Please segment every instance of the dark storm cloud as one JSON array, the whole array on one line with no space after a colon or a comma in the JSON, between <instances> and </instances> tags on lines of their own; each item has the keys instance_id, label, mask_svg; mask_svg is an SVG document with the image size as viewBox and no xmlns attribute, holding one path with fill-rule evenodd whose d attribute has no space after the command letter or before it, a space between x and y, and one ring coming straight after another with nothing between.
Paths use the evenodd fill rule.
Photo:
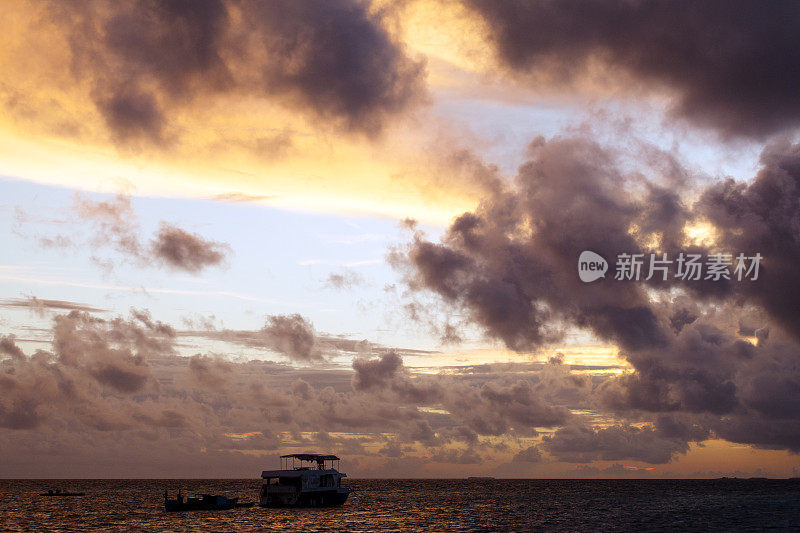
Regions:
<instances>
[{"instance_id":1,"label":"dark storm cloud","mask_svg":"<svg viewBox=\"0 0 800 533\"><path fill-rule=\"evenodd\" d=\"M660 464L667 463L677 454L685 453L690 449L684 438L672 438L659 435L658 431L649 427L621 426L612 426L604 428L592 428L581 425L568 425L559 429L551 436L544 436L542 447L551 455L562 461L583 463L598 460L637 460L649 463Z\"/></svg>"},{"instance_id":2,"label":"dark storm cloud","mask_svg":"<svg viewBox=\"0 0 800 533\"><path fill-rule=\"evenodd\" d=\"M185 418L181 413L171 410L163 410L160 415L155 417L147 413L141 413L134 416L134 419L148 426L166 428L180 428L186 426Z\"/></svg>"},{"instance_id":3,"label":"dark storm cloud","mask_svg":"<svg viewBox=\"0 0 800 533\"><path fill-rule=\"evenodd\" d=\"M463 450L454 448L445 449L439 452L434 454L431 458L432 461L454 464L483 464L484 458L472 448L469 447Z\"/></svg>"},{"instance_id":4,"label":"dark storm cloud","mask_svg":"<svg viewBox=\"0 0 800 533\"><path fill-rule=\"evenodd\" d=\"M288 356L292 359L305 361L318 360L323 358L322 354L315 350L315 343L316 335L312 324L298 313L289 315L273 315L267 317L267 321L262 331L268 340L272 348Z\"/></svg>"},{"instance_id":5,"label":"dark storm cloud","mask_svg":"<svg viewBox=\"0 0 800 533\"><path fill-rule=\"evenodd\" d=\"M533 436L533 426L563 422L567 409L548 404L548 396L559 397L556 376L536 378L529 368L521 372L485 373L480 377L420 375L405 367L399 355L384 351L381 357L354 363L354 372L279 365L270 362L231 360L210 353L189 357L176 356L178 333L145 310L132 310L129 317L100 318L76 311L54 317L52 350L26 355L9 336L0 340L5 357L0 357L0 451L5 459L4 472L32 471L26 457L50 457L46 451L87 471L102 473L102 469L157 476L165 472L198 473L197 466L211 459L230 468L257 472L265 452L323 447L335 453L371 457L370 447L387 447L389 455L416 454L420 445L427 446L423 463L471 464L508 451L507 447L481 441L479 434ZM308 342L292 342L314 329L308 322L289 315L272 317L262 331L286 341L286 351L307 354ZM36 472L61 473L58 464L44 461ZM184 462L189 453L195 462Z\"/></svg>"},{"instance_id":6,"label":"dark storm cloud","mask_svg":"<svg viewBox=\"0 0 800 533\"><path fill-rule=\"evenodd\" d=\"M715 425L715 433L721 438L738 443L751 444L757 447L767 449L787 449L794 453L800 453L800 432L797 417L793 417L785 419L760 419L756 417L736 417L722 420L719 424Z\"/></svg>"},{"instance_id":7,"label":"dark storm cloud","mask_svg":"<svg viewBox=\"0 0 800 533\"><path fill-rule=\"evenodd\" d=\"M302 105L311 107L321 116L342 120L349 129L377 133L386 115L401 111L421 93L422 64L411 61L398 44L393 42L381 23L380 16L370 13L367 3L345 0L321 3L311 1L277 0L270 2L249 2L242 4L250 26L246 27L254 44L267 51L269 58L261 67L263 88L267 92L286 95Z\"/></svg>"},{"instance_id":8,"label":"dark storm cloud","mask_svg":"<svg viewBox=\"0 0 800 533\"><path fill-rule=\"evenodd\" d=\"M604 387L610 405L615 409L622 405L653 411L677 411L726 415L720 419L701 422L725 439L765 447L800 449L800 434L794 430L798 423L796 360L800 351L797 334L800 316L797 305L800 288L796 276L800 250L800 194L797 189L800 178L800 150L797 146L781 140L764 149L758 174L749 182L727 179L706 188L693 207L694 214L710 221L718 231L717 243L721 249L758 251L764 257L758 283L731 284L723 293L731 303L718 314L731 316L723 330L721 317L702 318L698 308L682 302L674 306L669 318L677 335L668 350L648 349L627 355L637 369L636 374ZM741 301L757 307L746 312L736 307ZM745 342L739 335L758 338L757 347Z\"/></svg>"},{"instance_id":9,"label":"dark storm cloud","mask_svg":"<svg viewBox=\"0 0 800 533\"><path fill-rule=\"evenodd\" d=\"M656 173L649 179L622 171L613 153L585 139L555 139L532 146L531 159L520 167L515 182L484 198L477 209L456 218L438 244L417 231L407 249L394 250L391 261L404 271L411 290L431 290L493 337L515 350L528 350L558 338L559 328L580 327L617 346L636 371L595 385L590 396L595 408L624 417L652 419L664 413L687 417L694 433L664 437L658 425L656 433L624 428L605 431L569 429L551 444L565 458L572 452L556 444L569 437L591 446L628 435L643 447L625 453L659 463L684 450L683 445L710 430L742 443L798 449L797 434L787 429L799 422L796 401L796 359L800 353L797 269L800 259L800 148L781 142L764 149L761 169L750 183L725 180L702 189L690 206L680 198L681 189L668 190L662 182L676 183L671 176ZM711 250L684 243L683 226L698 220L709 220L719 231L715 248L732 253L763 254L758 281L682 282L673 278L635 281L614 281L614 258L620 253L650 253L644 242L656 234L660 249L674 259L680 251L705 255ZM576 275L577 259L583 250L592 250L611 260L606 279L584 284ZM511 420L480 415L482 402L470 402L470 412L476 415L470 427L482 434L502 433ZM568 418L548 415L545 407L536 418L557 426ZM755 346L741 335L759 339ZM652 444L654 456L643 451Z\"/></svg>"},{"instance_id":10,"label":"dark storm cloud","mask_svg":"<svg viewBox=\"0 0 800 533\"><path fill-rule=\"evenodd\" d=\"M800 387L800 372L796 364L799 351L796 344L773 342L764 350L768 352L768 357L752 358L745 367L745 371L738 381L741 394L741 401L747 408L759 414L761 419L789 420L798 418L800 411L800 399L797 394ZM794 448L800 447L799 441Z\"/></svg>"},{"instance_id":11,"label":"dark storm cloud","mask_svg":"<svg viewBox=\"0 0 800 533\"><path fill-rule=\"evenodd\" d=\"M552 427L565 423L570 417L570 412L563 406L547 400L541 390L526 379L519 379L515 382L507 383L501 381L484 383L478 386L450 385L447 389L442 403L454 418L479 435L502 435L514 429L520 435L536 435L535 427Z\"/></svg>"},{"instance_id":12,"label":"dark storm cloud","mask_svg":"<svg viewBox=\"0 0 800 533\"><path fill-rule=\"evenodd\" d=\"M800 348L797 341L787 336L759 341L756 347L736 336L732 323L727 331L720 330L707 319L700 319L680 332L669 349L653 349L629 354L628 359L637 370L634 374L604 383L597 389L599 404L613 412L626 413L636 412L671 413L668 417L660 416L656 424L659 431L696 440L710 431L727 440L764 447L785 448L794 451L800 450L800 433L795 429L800 423L800 406L797 401L797 384L800 379L796 363Z\"/></svg>"},{"instance_id":13,"label":"dark storm cloud","mask_svg":"<svg viewBox=\"0 0 800 533\"><path fill-rule=\"evenodd\" d=\"M787 255L787 270L797 246L795 237L781 225L791 228L798 209L789 189L778 191L786 200L784 213L775 213L771 227L747 226L750 222L767 219L765 208L726 219L721 204L736 201L734 195L714 194L722 186L711 186L693 206L686 206L676 192L662 187L657 179L644 182L640 175L623 172L612 152L584 138L558 138L537 144L529 161L520 166L515 183L483 199L476 210L456 217L439 244L429 241L418 231L407 249L396 249L389 259L406 273L410 288L434 290L447 302L463 310L491 336L503 340L511 349L524 350L559 338L559 322L587 328L631 353L667 346L680 331L697 319L697 310L685 303L666 308L653 305L647 291L671 288L679 284L673 277L663 282L658 276L644 284L648 269L644 266L640 283L614 280L614 258L621 253L650 254L644 242L649 236L657 235L659 248L674 258L680 251L708 253L707 249L684 243L683 225L706 217L723 229L723 243L754 254L764 233L773 230L765 248ZM761 278L757 284L699 281L679 285L696 297L718 301L751 290L772 301L786 296L775 292L761 292ZM583 250L593 250L613 262L606 279L590 284L581 282L576 273L577 259ZM752 187L758 187L769 168L762 170ZM783 271L780 279L788 278L788 270ZM767 265L760 274L767 279ZM778 307L771 312L780 319Z\"/></svg>"},{"instance_id":14,"label":"dark storm cloud","mask_svg":"<svg viewBox=\"0 0 800 533\"><path fill-rule=\"evenodd\" d=\"M196 354L189 359L189 370L193 377L201 384L211 388L219 388L223 386L231 374L233 369L231 364L220 357L205 356L200 354Z\"/></svg>"},{"instance_id":15,"label":"dark storm cloud","mask_svg":"<svg viewBox=\"0 0 800 533\"><path fill-rule=\"evenodd\" d=\"M356 359L352 362L355 373L353 380L353 387L357 390L364 390L385 385L403 366L402 358L394 351L389 351L377 359Z\"/></svg>"},{"instance_id":16,"label":"dark storm cloud","mask_svg":"<svg viewBox=\"0 0 800 533\"><path fill-rule=\"evenodd\" d=\"M622 377L605 391L609 405L621 405L652 411L669 411L708 412L720 415L731 412L739 406L741 392L736 383L737 375L759 352L766 353L769 348L763 346L758 349L730 332L726 332L715 325L713 320L700 319L676 335L668 347L651 347L628 353L627 357L637 370L636 374ZM621 391L616 389L616 385L622 385ZM616 396L621 392L624 397Z\"/></svg>"},{"instance_id":17,"label":"dark storm cloud","mask_svg":"<svg viewBox=\"0 0 800 533\"><path fill-rule=\"evenodd\" d=\"M477 380L445 378L441 376L412 375L400 356L392 350L377 358L353 360L353 389L387 397L409 406L438 406L447 412L447 418L456 424L457 431L440 432L442 437L447 433L447 437L466 442L473 442L478 435L503 435L512 430L521 435L535 435L535 427L552 427L563 423L571 417L560 401L553 401L559 394L562 388L571 388L573 384L567 385L560 379L548 379L546 370L539 375L536 383L515 376L495 375L488 374Z\"/></svg>"},{"instance_id":18,"label":"dark storm cloud","mask_svg":"<svg viewBox=\"0 0 800 533\"><path fill-rule=\"evenodd\" d=\"M0 354L5 355L13 359L24 359L25 356L21 349L16 344L14 335L4 335L0 337Z\"/></svg>"},{"instance_id":19,"label":"dark storm cloud","mask_svg":"<svg viewBox=\"0 0 800 533\"><path fill-rule=\"evenodd\" d=\"M298 379L292 383L291 390L293 395L302 399L303 400L308 400L312 398L313 393L313 389L310 384L306 381L302 379Z\"/></svg>"},{"instance_id":20,"label":"dark storm cloud","mask_svg":"<svg viewBox=\"0 0 800 533\"><path fill-rule=\"evenodd\" d=\"M3 338L3 351L12 354L12 359L4 361L0 381L0 426L12 429L36 429L58 418L57 413L69 411L92 427L112 429L129 425L128 418L105 410L125 396L143 392L155 392L158 387L147 358L173 355L174 344L169 328L161 322L150 321L146 324L134 317L128 320L118 317L108 320L95 317L86 312L73 311L54 317L52 333L52 352L39 351L28 357L13 344L13 339Z\"/></svg>"},{"instance_id":21,"label":"dark storm cloud","mask_svg":"<svg viewBox=\"0 0 800 533\"><path fill-rule=\"evenodd\" d=\"M109 320L96 318L86 313L73 311L68 314L57 316L54 320L54 354L60 364L84 370L101 384L108 386L120 393L134 393L142 390L153 379L146 357L174 353L174 336L169 328L160 323L146 322L136 319L128 321L119 317Z\"/></svg>"},{"instance_id":22,"label":"dark storm cloud","mask_svg":"<svg viewBox=\"0 0 800 533\"><path fill-rule=\"evenodd\" d=\"M151 244L152 253L153 257L161 260L167 265L173 268L195 273L209 266L215 266L221 264L230 252L230 247L223 243L204 239L200 235L188 232L172 225L162 222L160 228Z\"/></svg>"},{"instance_id":23,"label":"dark storm cloud","mask_svg":"<svg viewBox=\"0 0 800 533\"><path fill-rule=\"evenodd\" d=\"M275 369L259 363L236 365L217 356L199 355L189 358L175 357L175 333L171 326L152 318L147 310L132 310L130 318L101 319L76 310L53 318L53 352L40 351L29 357L16 347L12 338L2 338L3 351L13 356L1 362L0 387L3 391L0 401L0 426L12 429L56 429L63 419L90 430L117 432L137 428L190 428L201 430L196 418L198 412L210 413L222 408L226 422L235 425L238 418L246 417L245 426L263 424L264 420L289 421L293 418L291 396L274 388L278 378L273 379L272 388L263 386ZM243 406L255 404L245 417ZM195 400L186 400L189 393Z\"/></svg>"},{"instance_id":24,"label":"dark storm cloud","mask_svg":"<svg viewBox=\"0 0 800 533\"><path fill-rule=\"evenodd\" d=\"M605 257L613 257L622 250L631 253L643 252L642 246L629 231L631 223L638 221L647 226L650 212L669 219L671 227L682 227L682 210L653 210L650 196L642 201L630 192L624 177L615 167L612 156L590 141L579 139L560 139L536 147L534 158L520 167L515 189L506 189L485 197L476 211L463 214L452 223L441 243L426 242L418 233L406 254L394 254L391 259L399 266L412 265L409 282L412 288L427 288L436 291L448 302L457 305L492 336L501 339L511 348L521 350L560 338L557 320L567 319L627 348L635 348L665 342L665 332L648 303L642 284L609 281L592 285L583 284L575 274L577 256L584 250L592 250ZM664 241L679 241L677 236L665 234Z\"/></svg>"},{"instance_id":25,"label":"dark storm cloud","mask_svg":"<svg viewBox=\"0 0 800 533\"><path fill-rule=\"evenodd\" d=\"M132 87L118 86L108 91L109 94L95 95L95 104L105 119L107 126L112 131L116 141L123 143L140 138L149 138L155 141L163 141L163 131L165 124L165 118L154 95Z\"/></svg>"},{"instance_id":26,"label":"dark storm cloud","mask_svg":"<svg viewBox=\"0 0 800 533\"><path fill-rule=\"evenodd\" d=\"M60 454L85 462L92 454L64 436L63 423L105 447L124 442L151 449L151 456L138 459L146 469L155 463L171 468L166 461L192 452L197 458L214 456L228 466L238 464L233 450L259 451L298 446L368 457L372 446L393 445L385 453L413 456L423 444L429 461L460 465L517 453L516 462L541 462L545 450L553 458L573 461L605 457L660 462L671 454L682 453L687 443L708 437L705 421L676 413L660 416L653 429L622 426L616 431L588 427L577 436L557 432L549 449L541 444L513 450L504 439L532 438L539 427L580 427L567 408L589 409L594 387L585 376L573 376L568 366L557 361L532 365L490 365L484 372L416 374L392 351L370 359L356 358L351 373L302 367L277 369L273 363L233 361L214 355L174 356L178 334L144 310L133 310L128 318L99 319L78 311L55 318L53 351L1 361L0 390L0 450L18 450L21 440L5 438L20 429L32 430L44 440L63 443ZM768 397L754 366L751 398L770 416L787 416ZM736 438L746 420L739 417L716 429ZM487 441L485 436L500 437L501 443ZM787 374L784 381L789 387L793 378ZM601 446L596 451L580 447ZM257 468L258 457L249 468Z\"/></svg>"},{"instance_id":27,"label":"dark storm cloud","mask_svg":"<svg viewBox=\"0 0 800 533\"><path fill-rule=\"evenodd\" d=\"M219 54L223 33L230 22L225 4L217 0L171 0L166 2L144 1L124 2L115 9L110 17L103 21L103 43L114 59L123 61L130 70L128 74L145 74L158 81L168 93L178 96L182 95L201 79L218 86L230 79L223 61Z\"/></svg>"},{"instance_id":28,"label":"dark storm cloud","mask_svg":"<svg viewBox=\"0 0 800 533\"><path fill-rule=\"evenodd\" d=\"M150 377L149 370L145 365L143 359L135 357L128 360L104 362L97 362L96 367L91 370L91 374L101 383L109 386L121 393L132 393L140 391L145 385Z\"/></svg>"},{"instance_id":29,"label":"dark storm cloud","mask_svg":"<svg viewBox=\"0 0 800 533\"><path fill-rule=\"evenodd\" d=\"M705 190L694 208L720 230L719 244L725 249L759 251L765 258L758 285L746 284L741 288L744 296L760 305L789 332L793 332L800 340L800 278L797 274L800 261L800 144L778 141L766 147L761 156L761 168L753 180L748 183L729 178Z\"/></svg>"},{"instance_id":30,"label":"dark storm cloud","mask_svg":"<svg viewBox=\"0 0 800 533\"><path fill-rule=\"evenodd\" d=\"M366 391L377 394L387 394L396 398L402 403L415 406L438 404L445 401L445 389L438 380L413 378L404 364L401 355L395 350L390 350L378 357L370 359L362 358L354 359L352 365L355 372L352 381L352 388L357 391Z\"/></svg>"},{"instance_id":31,"label":"dark storm cloud","mask_svg":"<svg viewBox=\"0 0 800 533\"><path fill-rule=\"evenodd\" d=\"M267 2L206 0L199 2L176 0L165 2L131 0L119 3L53 4L53 20L64 27L73 53L72 69L76 78L88 78L93 84L92 97L117 142L125 143L145 138L158 143L169 141L168 127L173 114L189 103L221 94L238 94L273 99L349 130L376 135L389 117L408 108L423 94L424 65L409 58L401 45L386 30L380 13L356 0L325 2L273 0Z\"/></svg>"},{"instance_id":32,"label":"dark storm cloud","mask_svg":"<svg viewBox=\"0 0 800 533\"><path fill-rule=\"evenodd\" d=\"M521 462L536 463L542 461L542 454L536 445L530 446L522 450L515 455L512 462Z\"/></svg>"},{"instance_id":33,"label":"dark storm cloud","mask_svg":"<svg viewBox=\"0 0 800 533\"><path fill-rule=\"evenodd\" d=\"M538 85L561 87L601 69L607 77L596 76L594 81L612 86L627 84L634 93L642 88L669 89L676 95L671 107L672 113L701 126L714 128L725 136L742 135L761 137L799 125L800 105L795 95L799 79L795 66L800 60L800 39L796 27L800 14L800 5L791 1L772 2L767 5L755 2L714 0L705 2L640 0L628 2L605 0L580 1L518 0L511 2L494 2L490 0L466 0L486 22L500 61L513 70L528 73Z\"/></svg>"}]
</instances>

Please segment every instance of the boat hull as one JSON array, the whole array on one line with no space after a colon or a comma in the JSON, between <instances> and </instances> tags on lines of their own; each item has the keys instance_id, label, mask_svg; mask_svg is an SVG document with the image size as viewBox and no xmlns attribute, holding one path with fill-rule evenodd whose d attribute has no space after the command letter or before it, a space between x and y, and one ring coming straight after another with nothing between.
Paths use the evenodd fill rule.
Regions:
<instances>
[{"instance_id":1,"label":"boat hull","mask_svg":"<svg viewBox=\"0 0 800 533\"><path fill-rule=\"evenodd\" d=\"M348 489L333 489L331 490L314 491L298 493L287 493L283 492L263 495L260 500L259 506L264 507L327 507L344 505L351 491Z\"/></svg>"}]
</instances>

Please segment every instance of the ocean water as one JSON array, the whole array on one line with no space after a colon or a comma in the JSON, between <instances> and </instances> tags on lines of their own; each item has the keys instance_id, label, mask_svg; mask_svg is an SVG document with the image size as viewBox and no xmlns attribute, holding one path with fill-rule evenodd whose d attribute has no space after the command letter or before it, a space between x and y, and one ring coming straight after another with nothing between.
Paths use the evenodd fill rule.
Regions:
<instances>
[{"instance_id":1,"label":"ocean water","mask_svg":"<svg viewBox=\"0 0 800 533\"><path fill-rule=\"evenodd\" d=\"M41 531L60 532L83 531L173 531L177 532L246 531L343 531L360 532L383 531L617 531L800 530L800 480L345 480L355 491L343 507L319 509L269 509L256 507L227 510L166 513L163 509L163 489L168 488L171 494L181 487L184 494L203 492L239 496L241 501L256 501L260 479L232 480L0 480L0 531ZM37 494L55 489L87 492L85 497L41 497Z\"/></svg>"}]
</instances>

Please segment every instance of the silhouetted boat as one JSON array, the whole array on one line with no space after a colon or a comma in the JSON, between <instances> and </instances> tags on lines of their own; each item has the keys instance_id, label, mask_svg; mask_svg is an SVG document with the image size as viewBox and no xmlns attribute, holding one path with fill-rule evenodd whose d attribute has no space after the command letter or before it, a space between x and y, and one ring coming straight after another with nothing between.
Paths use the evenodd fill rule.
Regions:
<instances>
[{"instance_id":1,"label":"silhouetted boat","mask_svg":"<svg viewBox=\"0 0 800 533\"><path fill-rule=\"evenodd\" d=\"M41 493L40 496L60 496L58 497L67 496L83 496L86 494L83 492L76 492L62 491L58 489L52 490L52 489L45 493Z\"/></svg>"},{"instance_id":2,"label":"silhouetted boat","mask_svg":"<svg viewBox=\"0 0 800 533\"><path fill-rule=\"evenodd\" d=\"M164 495L164 502L165 510L169 512L201 510L226 510L239 507L251 507L255 504L253 502L243 503L238 503L238 497L230 498L219 495L202 494L191 497L184 498L179 490L176 499L169 499L166 489Z\"/></svg>"},{"instance_id":3,"label":"silhouetted boat","mask_svg":"<svg viewBox=\"0 0 800 533\"><path fill-rule=\"evenodd\" d=\"M263 483L260 495L259 505L263 507L319 507L343 505L353 489L341 486L341 479L347 476L333 467L340 459L334 455L308 454L281 455L282 469L262 472ZM316 464L316 467L303 466L304 463ZM301 464L295 467L296 461ZM291 459L291 468L288 466Z\"/></svg>"}]
</instances>

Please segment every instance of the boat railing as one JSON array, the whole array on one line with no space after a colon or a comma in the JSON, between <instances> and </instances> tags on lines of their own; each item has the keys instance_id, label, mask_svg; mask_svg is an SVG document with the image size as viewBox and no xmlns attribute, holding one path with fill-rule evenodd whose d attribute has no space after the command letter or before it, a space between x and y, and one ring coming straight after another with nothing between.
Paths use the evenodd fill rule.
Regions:
<instances>
[{"instance_id":1,"label":"boat railing","mask_svg":"<svg viewBox=\"0 0 800 533\"><path fill-rule=\"evenodd\" d=\"M291 454L280 457L281 463L281 469L290 470L295 470L314 469L319 470L334 469L338 470L340 465L340 460L338 457L331 455L307 454ZM316 464L315 468L304 466L306 463Z\"/></svg>"}]
</instances>

